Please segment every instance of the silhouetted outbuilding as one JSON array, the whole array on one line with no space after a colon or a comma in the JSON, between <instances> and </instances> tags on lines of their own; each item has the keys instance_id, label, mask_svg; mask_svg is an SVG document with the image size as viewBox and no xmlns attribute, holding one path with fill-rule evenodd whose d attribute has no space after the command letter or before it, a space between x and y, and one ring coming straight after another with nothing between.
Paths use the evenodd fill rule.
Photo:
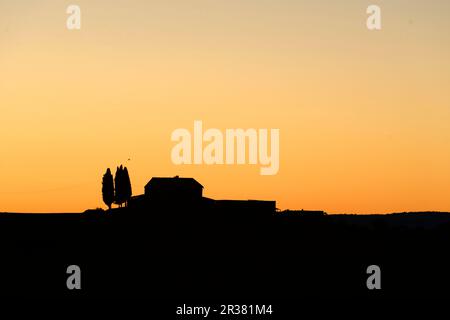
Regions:
<instances>
[{"instance_id":1,"label":"silhouetted outbuilding","mask_svg":"<svg viewBox=\"0 0 450 320\"><path fill-rule=\"evenodd\" d=\"M229 214L229 215L238 213L239 214L246 213L247 215L250 214L264 215L265 214L269 215L275 213L276 209L276 201L247 200L214 200L214 209L218 212L223 212Z\"/></svg>"}]
</instances>

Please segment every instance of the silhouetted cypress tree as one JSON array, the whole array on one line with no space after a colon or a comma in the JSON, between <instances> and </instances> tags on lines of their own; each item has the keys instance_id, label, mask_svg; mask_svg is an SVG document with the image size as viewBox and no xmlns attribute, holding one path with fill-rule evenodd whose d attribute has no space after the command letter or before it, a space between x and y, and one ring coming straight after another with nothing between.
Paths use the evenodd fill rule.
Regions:
<instances>
[{"instance_id":1,"label":"silhouetted cypress tree","mask_svg":"<svg viewBox=\"0 0 450 320\"><path fill-rule=\"evenodd\" d=\"M123 169L122 164L121 166L117 168L114 181L115 187L115 203L117 204L121 207L124 201L125 201L123 183Z\"/></svg>"},{"instance_id":2,"label":"silhouetted cypress tree","mask_svg":"<svg viewBox=\"0 0 450 320\"><path fill-rule=\"evenodd\" d=\"M102 195L104 203L108 206L109 209L111 209L111 206L114 201L114 190L113 177L109 168L108 168L106 172L103 176L102 183Z\"/></svg>"},{"instance_id":3,"label":"silhouetted cypress tree","mask_svg":"<svg viewBox=\"0 0 450 320\"><path fill-rule=\"evenodd\" d=\"M131 183L127 167L125 167L123 171L123 181L124 201L125 201L127 206L128 206L128 202L130 199L132 195L132 192Z\"/></svg>"}]
</instances>

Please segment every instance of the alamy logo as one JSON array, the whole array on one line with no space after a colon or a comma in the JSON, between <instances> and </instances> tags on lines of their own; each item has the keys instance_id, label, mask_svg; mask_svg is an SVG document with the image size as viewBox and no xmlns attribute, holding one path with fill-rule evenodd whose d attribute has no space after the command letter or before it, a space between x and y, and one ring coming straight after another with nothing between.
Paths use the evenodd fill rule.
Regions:
<instances>
[{"instance_id":1,"label":"alamy logo","mask_svg":"<svg viewBox=\"0 0 450 320\"><path fill-rule=\"evenodd\" d=\"M371 30L381 30L381 9L379 6L375 5L371 5L367 7L366 13L370 15L367 19L366 24L368 29Z\"/></svg>"},{"instance_id":2,"label":"alamy logo","mask_svg":"<svg viewBox=\"0 0 450 320\"><path fill-rule=\"evenodd\" d=\"M69 15L66 21L66 26L68 30L80 30L81 28L81 10L79 6L77 5L71 5L67 7L66 12Z\"/></svg>"},{"instance_id":3,"label":"alamy logo","mask_svg":"<svg viewBox=\"0 0 450 320\"><path fill-rule=\"evenodd\" d=\"M367 267L366 273L370 275L366 281L366 285L369 290L380 290L381 288L381 270L379 266L377 265L371 265Z\"/></svg>"},{"instance_id":4,"label":"alamy logo","mask_svg":"<svg viewBox=\"0 0 450 320\"><path fill-rule=\"evenodd\" d=\"M79 266L77 265L71 265L67 267L66 272L69 275L66 281L66 285L69 290L75 290L73 289L80 290L81 288L81 270Z\"/></svg>"},{"instance_id":5,"label":"alamy logo","mask_svg":"<svg viewBox=\"0 0 450 320\"><path fill-rule=\"evenodd\" d=\"M278 173L279 167L279 129L226 129L224 134L219 129L211 128L203 132L203 125L202 121L194 121L193 136L188 129L180 128L173 131L171 137L172 141L178 142L173 148L171 154L172 162L177 165L186 164L205 164L209 165L216 164L249 164L254 165L261 164L260 175L274 175ZM208 144L203 145L204 141ZM270 145L270 154L269 151L269 143Z\"/></svg>"}]
</instances>

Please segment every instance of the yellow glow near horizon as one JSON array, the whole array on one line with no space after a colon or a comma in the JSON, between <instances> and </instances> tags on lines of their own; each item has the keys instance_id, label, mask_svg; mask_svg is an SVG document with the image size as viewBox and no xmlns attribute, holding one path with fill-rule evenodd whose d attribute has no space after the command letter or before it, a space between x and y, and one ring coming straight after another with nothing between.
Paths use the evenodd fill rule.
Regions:
<instances>
[{"instance_id":1,"label":"yellow glow near horizon","mask_svg":"<svg viewBox=\"0 0 450 320\"><path fill-rule=\"evenodd\" d=\"M2 153L0 159L0 211L27 212L76 212L101 206L101 178L108 166L114 174L116 166L123 164L129 168L134 194L143 193L144 186L152 176L192 176L205 186L204 194L212 198L277 200L278 208L319 209L334 213L361 213L432 210L450 211L449 181L450 177L450 39L449 1L377 1L383 10L383 30L369 32L365 26L367 2L363 1L292 1L288 0L206 1L75 1L82 9L82 28L78 31L67 31L65 9L71 3L50 0L30 3L0 2L0 96ZM280 169L276 176L260 176L259 165L174 166L171 161L171 132L178 128L192 129L194 120L201 120L206 128L280 128Z\"/></svg>"}]
</instances>

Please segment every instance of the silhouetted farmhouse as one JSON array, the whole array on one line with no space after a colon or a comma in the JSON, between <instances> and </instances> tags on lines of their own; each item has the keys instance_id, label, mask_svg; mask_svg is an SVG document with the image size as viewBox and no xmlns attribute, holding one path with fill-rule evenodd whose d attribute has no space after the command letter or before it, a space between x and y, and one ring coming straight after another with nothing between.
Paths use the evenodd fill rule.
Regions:
<instances>
[{"instance_id":1,"label":"silhouetted farmhouse","mask_svg":"<svg viewBox=\"0 0 450 320\"><path fill-rule=\"evenodd\" d=\"M145 196L151 201L170 201L175 199L179 201L192 202L199 202L202 198L203 186L193 178L180 178L178 175L173 178L163 177L155 177L150 180L145 187Z\"/></svg>"},{"instance_id":2,"label":"silhouetted farmhouse","mask_svg":"<svg viewBox=\"0 0 450 320\"><path fill-rule=\"evenodd\" d=\"M135 196L130 199L129 207L138 209L145 208L150 209L155 207L159 209L169 208L192 209L209 212L229 214L241 212L260 214L273 214L276 210L276 201L244 200L216 200L209 198L203 197L203 187L199 182L192 178L183 178L176 176L174 177L153 177L146 185L144 195Z\"/></svg>"}]
</instances>

